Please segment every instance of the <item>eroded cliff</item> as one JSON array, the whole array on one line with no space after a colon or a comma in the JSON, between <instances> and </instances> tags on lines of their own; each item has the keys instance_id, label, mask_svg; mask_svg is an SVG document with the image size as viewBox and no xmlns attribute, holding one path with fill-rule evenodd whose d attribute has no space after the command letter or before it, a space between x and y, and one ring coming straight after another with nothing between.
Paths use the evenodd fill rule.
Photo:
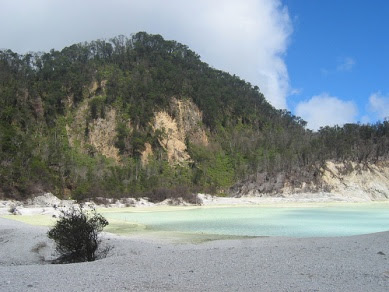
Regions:
<instances>
[{"instance_id":1,"label":"eroded cliff","mask_svg":"<svg viewBox=\"0 0 389 292\"><path fill-rule=\"evenodd\" d=\"M296 194L310 194L318 199L327 197L331 197L335 200L362 201L379 200L384 200L389 198L389 161L381 161L374 163L341 162L327 161L321 168L300 169L288 173L280 172L275 174L265 173L259 173L237 184L230 189L230 194L234 196L278 196L285 197L296 196Z\"/></svg>"}]
</instances>

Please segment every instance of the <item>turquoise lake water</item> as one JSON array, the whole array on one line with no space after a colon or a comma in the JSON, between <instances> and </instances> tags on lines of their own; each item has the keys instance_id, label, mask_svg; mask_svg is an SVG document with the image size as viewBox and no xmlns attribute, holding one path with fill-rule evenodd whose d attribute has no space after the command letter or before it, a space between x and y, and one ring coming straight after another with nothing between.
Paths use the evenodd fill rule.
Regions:
<instances>
[{"instance_id":1,"label":"turquoise lake water","mask_svg":"<svg viewBox=\"0 0 389 292\"><path fill-rule=\"evenodd\" d=\"M144 225L150 230L196 233L245 236L278 236L301 237L316 237L347 236L385 231L389 230L389 204L381 206L377 205L371 205L316 207L241 207L209 208L193 208L184 210L129 212L116 212L103 214L108 218Z\"/></svg>"}]
</instances>

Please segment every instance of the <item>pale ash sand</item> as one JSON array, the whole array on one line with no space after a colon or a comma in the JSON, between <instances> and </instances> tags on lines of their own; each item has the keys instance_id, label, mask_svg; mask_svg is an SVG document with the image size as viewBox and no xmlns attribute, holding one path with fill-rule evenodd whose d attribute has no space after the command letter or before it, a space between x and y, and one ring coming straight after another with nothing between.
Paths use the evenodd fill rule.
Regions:
<instances>
[{"instance_id":1,"label":"pale ash sand","mask_svg":"<svg viewBox=\"0 0 389 292\"><path fill-rule=\"evenodd\" d=\"M115 246L108 258L94 262L88 263L61 265L44 264L44 261L51 258L52 245L46 238L47 227L33 226L0 217L0 291L389 291L389 232L358 236L335 238L317 238L303 239L270 237L266 238L223 240L197 244L174 244L164 241L129 238L105 234L105 241Z\"/></svg>"}]
</instances>

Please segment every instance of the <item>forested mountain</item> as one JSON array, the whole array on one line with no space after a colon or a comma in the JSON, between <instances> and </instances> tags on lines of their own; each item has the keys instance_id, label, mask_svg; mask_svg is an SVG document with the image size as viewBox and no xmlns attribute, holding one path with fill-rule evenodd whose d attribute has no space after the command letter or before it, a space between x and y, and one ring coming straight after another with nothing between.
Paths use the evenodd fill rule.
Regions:
<instances>
[{"instance_id":1,"label":"forested mountain","mask_svg":"<svg viewBox=\"0 0 389 292\"><path fill-rule=\"evenodd\" d=\"M69 46L60 51L52 50L47 53L31 53L20 55L8 50L0 50L0 197L22 198L45 191L50 191L59 196L79 199L98 196L117 197L149 195L156 200L163 199L171 193L196 191L219 192L224 191L253 174L304 173L306 178L313 179L326 160L368 162L376 162L389 157L389 120L370 125L347 124L342 127L325 127L316 132L305 129L306 122L284 110L277 110L270 105L258 88L234 76L213 68L201 61L198 55L180 43L165 40L160 36L140 32L128 38L122 36L106 41L102 40Z\"/></svg>"}]
</instances>

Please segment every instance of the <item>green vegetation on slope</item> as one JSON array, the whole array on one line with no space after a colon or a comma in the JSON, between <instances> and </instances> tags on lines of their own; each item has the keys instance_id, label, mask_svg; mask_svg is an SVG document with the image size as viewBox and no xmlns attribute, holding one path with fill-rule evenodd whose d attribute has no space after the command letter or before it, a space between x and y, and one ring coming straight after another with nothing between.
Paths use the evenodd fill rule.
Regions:
<instances>
[{"instance_id":1,"label":"green vegetation on slope","mask_svg":"<svg viewBox=\"0 0 389 292\"><path fill-rule=\"evenodd\" d=\"M317 169L325 161L329 159L365 162L388 158L389 146L389 122L385 121L372 125L348 124L342 127L326 127L315 133L305 129L306 122L286 111L274 109L265 99L258 88L234 76L212 68L200 60L199 56L185 46L174 41L166 41L160 36L140 32L129 38L121 36L108 41L101 40L67 47L60 51L19 55L9 50L0 51L0 196L23 198L35 193L50 191L60 196L71 196L78 199L93 196L118 197L160 193L155 189L172 190L223 190L251 174L263 172L271 173L295 171L299 169ZM152 127L154 113L164 110L174 118L177 113L172 105L173 98L179 100L188 99L195 104L203 114L202 127L206 130L210 142L206 145L187 139L186 144L191 161L184 165L168 163L167 152L161 142L166 133ZM112 108L116 112L115 147L119 151L120 162L108 157L92 145L84 142L91 134L90 125L95 121L105 119ZM147 164L142 164L141 157L147 143L152 146L152 154ZM71 140L67 127L71 127L75 123L80 123L76 139ZM81 116L84 120L76 120L84 104L87 110Z\"/></svg>"}]
</instances>

